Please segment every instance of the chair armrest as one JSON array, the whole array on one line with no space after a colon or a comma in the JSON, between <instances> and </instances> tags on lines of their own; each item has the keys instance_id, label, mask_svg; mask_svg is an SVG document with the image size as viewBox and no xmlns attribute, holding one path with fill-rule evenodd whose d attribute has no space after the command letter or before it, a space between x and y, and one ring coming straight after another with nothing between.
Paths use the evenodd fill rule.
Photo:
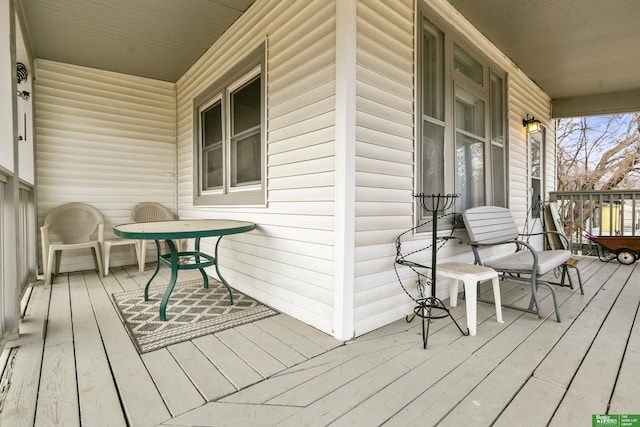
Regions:
<instances>
[{"instance_id":1,"label":"chair armrest","mask_svg":"<svg viewBox=\"0 0 640 427\"><path fill-rule=\"evenodd\" d=\"M503 245L508 244L514 244L518 245L522 242L520 241L515 239L511 239L509 240L487 243L483 242L471 241L467 242L469 245L479 247L486 247Z\"/></svg>"},{"instance_id":2,"label":"chair armrest","mask_svg":"<svg viewBox=\"0 0 640 427\"><path fill-rule=\"evenodd\" d=\"M559 236L568 249L569 245L569 241L565 234L562 233L557 231L543 231L545 232L531 233L520 233L519 236L525 237L543 235L545 236L551 234Z\"/></svg>"}]
</instances>

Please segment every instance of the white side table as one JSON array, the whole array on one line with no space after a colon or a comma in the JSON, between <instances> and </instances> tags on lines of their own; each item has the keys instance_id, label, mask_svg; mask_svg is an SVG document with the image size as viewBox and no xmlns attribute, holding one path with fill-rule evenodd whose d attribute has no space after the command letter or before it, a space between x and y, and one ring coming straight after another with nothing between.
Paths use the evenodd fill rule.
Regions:
<instances>
[{"instance_id":1,"label":"white side table","mask_svg":"<svg viewBox=\"0 0 640 427\"><path fill-rule=\"evenodd\" d=\"M450 303L451 307L457 307L458 287L458 282L463 281L466 300L467 328L468 326L470 336L475 336L477 327L477 283L485 281L492 280L493 291L496 309L496 316L498 323L503 323L502 316L500 292L498 275L496 271L488 267L477 265L458 262L452 262L448 263L437 264L437 275L453 279L450 282Z\"/></svg>"}]
</instances>

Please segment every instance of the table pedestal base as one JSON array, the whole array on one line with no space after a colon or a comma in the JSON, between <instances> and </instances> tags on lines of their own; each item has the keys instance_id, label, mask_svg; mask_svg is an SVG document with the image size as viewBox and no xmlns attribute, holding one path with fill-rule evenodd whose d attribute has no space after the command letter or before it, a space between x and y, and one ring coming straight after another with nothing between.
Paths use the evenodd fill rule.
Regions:
<instances>
[{"instance_id":1,"label":"table pedestal base","mask_svg":"<svg viewBox=\"0 0 640 427\"><path fill-rule=\"evenodd\" d=\"M178 270L185 270L198 269L203 277L204 288L209 288L208 276L204 269L214 265L219 278L228 291L230 299L230 304L233 305L233 297L231 289L219 270L218 261L218 248L222 235L217 240L215 247L215 257L200 251L200 239L196 237L195 250L178 252L177 248L172 240L165 241L171 252L167 254L161 254L160 244L160 240L155 240L158 257L156 268L153 274L146 284L144 292L144 300L148 301L148 290L150 285L157 274L161 265L171 268L171 277L163 296L160 306L160 320L166 321L166 307L171 294L175 286L177 278Z\"/></svg>"}]
</instances>

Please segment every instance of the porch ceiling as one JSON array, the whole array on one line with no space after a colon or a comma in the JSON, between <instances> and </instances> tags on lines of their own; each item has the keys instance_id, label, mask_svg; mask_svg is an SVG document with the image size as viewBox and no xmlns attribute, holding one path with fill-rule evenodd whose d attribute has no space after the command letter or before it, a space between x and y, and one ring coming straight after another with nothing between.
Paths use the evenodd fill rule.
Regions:
<instances>
[{"instance_id":1,"label":"porch ceiling","mask_svg":"<svg viewBox=\"0 0 640 427\"><path fill-rule=\"evenodd\" d=\"M24 15L34 57L174 82L205 52L255 0L79 0L19 0Z\"/></svg>"},{"instance_id":2,"label":"porch ceiling","mask_svg":"<svg viewBox=\"0 0 640 427\"><path fill-rule=\"evenodd\" d=\"M640 58L640 2L629 0L447 0L495 44L560 105L581 100L606 100L612 110L640 110ZM25 17L34 57L47 59L175 82L255 0L116 0L102 1L74 0L18 0Z\"/></svg>"},{"instance_id":3,"label":"porch ceiling","mask_svg":"<svg viewBox=\"0 0 640 427\"><path fill-rule=\"evenodd\" d=\"M555 116L566 110L562 115L571 115L571 110L597 113L599 108L611 112L640 110L640 1L628 0L448 0L457 10L499 48L553 99Z\"/></svg>"}]
</instances>

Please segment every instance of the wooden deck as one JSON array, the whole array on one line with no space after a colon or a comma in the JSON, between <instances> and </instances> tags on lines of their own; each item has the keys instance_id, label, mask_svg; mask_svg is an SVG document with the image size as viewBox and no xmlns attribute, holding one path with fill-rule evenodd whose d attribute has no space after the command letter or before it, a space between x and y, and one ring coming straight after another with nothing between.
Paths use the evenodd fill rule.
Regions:
<instances>
[{"instance_id":1,"label":"wooden deck","mask_svg":"<svg viewBox=\"0 0 640 427\"><path fill-rule=\"evenodd\" d=\"M580 263L586 295L564 288L557 291L561 306L562 323L556 323L549 295L543 301L546 319L511 309L503 309L504 324L497 324L493 306L479 302L477 337L462 336L451 321L442 319L432 322L428 350L422 349L420 321L399 321L344 344L285 315L281 315L144 354L137 353L112 304L109 294L142 287L147 278L133 267L113 269L108 278L99 278L94 271L59 276L51 287L34 286L24 325L38 327L38 319L48 318L46 339L25 344L9 357L10 382L0 417L1 426L183 426L188 425L217 426L327 426L414 426L491 426L589 426L593 414L640 414L640 321L638 315L640 299L640 274L635 273L637 267L585 258ZM528 299L524 285L501 282L504 303ZM464 325L464 303L451 312Z\"/></svg>"}]
</instances>

